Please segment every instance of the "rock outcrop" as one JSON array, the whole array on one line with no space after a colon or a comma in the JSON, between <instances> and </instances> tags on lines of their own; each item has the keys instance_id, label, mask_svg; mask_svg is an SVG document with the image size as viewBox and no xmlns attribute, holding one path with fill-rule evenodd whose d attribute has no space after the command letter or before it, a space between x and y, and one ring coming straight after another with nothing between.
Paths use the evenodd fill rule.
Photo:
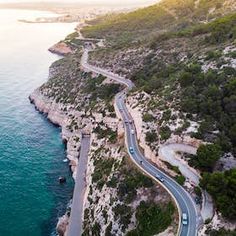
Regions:
<instances>
[{"instance_id":1,"label":"rock outcrop","mask_svg":"<svg viewBox=\"0 0 236 236\"><path fill-rule=\"evenodd\" d=\"M71 121L63 110L64 106L63 104L59 104L43 95L38 88L29 96L30 101L34 104L37 110L47 115L47 117L52 123L61 127L62 129L62 138L65 143L66 143L67 148L67 157L70 162L69 164L73 173L73 177L75 178L76 174L76 165L78 164L78 160L80 145L79 139L80 137L80 133L79 129L77 132L72 132L67 128Z\"/></svg>"},{"instance_id":2,"label":"rock outcrop","mask_svg":"<svg viewBox=\"0 0 236 236\"><path fill-rule=\"evenodd\" d=\"M73 177L75 180L77 166L78 164L78 159L80 147L80 135L81 135L80 131L75 131L71 132L68 128L71 122L71 120L65 112L63 111L64 105L56 103L55 101L45 96L41 93L40 89L36 89L29 97L30 100L35 106L38 111L44 113L51 122L56 125L62 127L62 132L61 136L66 145L67 154L67 158L69 161L69 165L73 173ZM69 224L69 210L63 216L59 218L56 228L59 235L62 236L66 234L67 228ZM78 114L78 112L74 111L73 114Z\"/></svg>"},{"instance_id":3,"label":"rock outcrop","mask_svg":"<svg viewBox=\"0 0 236 236\"><path fill-rule=\"evenodd\" d=\"M49 48L49 51L56 54L63 56L65 56L74 52L74 50L65 43L64 42L60 42L56 44Z\"/></svg>"}]
</instances>

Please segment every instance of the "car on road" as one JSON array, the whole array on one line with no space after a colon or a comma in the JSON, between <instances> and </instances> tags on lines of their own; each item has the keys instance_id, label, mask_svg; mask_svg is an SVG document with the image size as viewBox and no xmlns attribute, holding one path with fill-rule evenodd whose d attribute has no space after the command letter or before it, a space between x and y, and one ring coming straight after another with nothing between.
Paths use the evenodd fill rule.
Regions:
<instances>
[{"instance_id":1,"label":"car on road","mask_svg":"<svg viewBox=\"0 0 236 236\"><path fill-rule=\"evenodd\" d=\"M183 213L182 216L182 224L184 225L188 225L188 218L186 213Z\"/></svg>"},{"instance_id":2,"label":"car on road","mask_svg":"<svg viewBox=\"0 0 236 236\"><path fill-rule=\"evenodd\" d=\"M133 121L131 120L129 120L129 122L131 125Z\"/></svg>"},{"instance_id":3,"label":"car on road","mask_svg":"<svg viewBox=\"0 0 236 236\"><path fill-rule=\"evenodd\" d=\"M135 132L132 128L131 133L133 136L135 133Z\"/></svg>"},{"instance_id":4,"label":"car on road","mask_svg":"<svg viewBox=\"0 0 236 236\"><path fill-rule=\"evenodd\" d=\"M164 182L164 179L161 175L157 174L155 175L156 179L157 179L162 182Z\"/></svg>"},{"instance_id":5,"label":"car on road","mask_svg":"<svg viewBox=\"0 0 236 236\"><path fill-rule=\"evenodd\" d=\"M129 152L132 154L134 154L134 150L133 147L129 147Z\"/></svg>"},{"instance_id":6,"label":"car on road","mask_svg":"<svg viewBox=\"0 0 236 236\"><path fill-rule=\"evenodd\" d=\"M201 204L202 202L202 201L201 197L196 196L195 199L196 204Z\"/></svg>"}]
</instances>

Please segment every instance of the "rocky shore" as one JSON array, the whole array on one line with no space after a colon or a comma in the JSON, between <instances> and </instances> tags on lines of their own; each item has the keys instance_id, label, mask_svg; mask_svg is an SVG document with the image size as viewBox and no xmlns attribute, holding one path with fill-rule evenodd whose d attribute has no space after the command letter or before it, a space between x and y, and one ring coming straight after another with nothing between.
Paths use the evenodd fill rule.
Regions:
<instances>
[{"instance_id":1,"label":"rocky shore","mask_svg":"<svg viewBox=\"0 0 236 236\"><path fill-rule=\"evenodd\" d=\"M80 137L80 132L76 133L73 132L73 133L68 130L67 127L70 123L70 118L69 120L65 112L63 112L63 105L59 104L43 95L38 88L29 96L30 101L35 105L36 109L46 115L50 122L61 127L62 129L62 138L65 143L66 143L67 157L70 162L69 163L70 166L73 173L73 177L76 175L75 170L76 172L76 167L78 160L79 151L80 143L78 142L74 142L74 137L76 136Z\"/></svg>"},{"instance_id":2,"label":"rocky shore","mask_svg":"<svg viewBox=\"0 0 236 236\"><path fill-rule=\"evenodd\" d=\"M55 54L57 54L61 56L65 56L69 54L74 53L74 50L69 46L65 43L64 42L61 42L57 43L48 49L51 52Z\"/></svg>"},{"instance_id":3,"label":"rocky shore","mask_svg":"<svg viewBox=\"0 0 236 236\"><path fill-rule=\"evenodd\" d=\"M61 134L63 142L65 142L66 146L67 159L69 160L69 165L73 174L73 178L75 179L76 173L76 169L78 162L78 158L80 146L79 138L75 141L74 137L80 137L80 133L72 133L66 128L70 122L66 114L62 110L62 105L58 104L50 99L46 97L41 93L39 89L36 89L29 97L30 101L34 104L36 109L40 112L46 115L49 121L56 125L61 127L63 133ZM66 231L69 224L69 212L67 211L63 216L58 219L57 227L57 231L59 235L64 235Z\"/></svg>"},{"instance_id":4,"label":"rocky shore","mask_svg":"<svg viewBox=\"0 0 236 236\"><path fill-rule=\"evenodd\" d=\"M79 69L80 56L76 54L69 54L64 58L56 62L50 67L49 81L37 89L29 96L30 101L33 103L38 111L45 114L50 122L61 127L62 131L62 138L66 144L67 150L67 156L74 178L76 175L76 169L80 148L80 144L81 130L87 130L92 131L92 141L89 156L86 177L86 192L84 202L83 228L86 233L92 232L96 225L99 234L103 235L108 232L118 235L123 235L129 231L133 230L137 227L138 221L136 214L137 209L143 201L147 204L157 204L164 212L167 206L172 205L170 196L163 188L155 184L145 176L130 162L125 149L123 148L124 142L124 129L120 120L116 117L113 99L109 97L109 101L106 99L100 99L96 96L95 104L92 90L88 91L87 83L91 83L91 75ZM66 235L69 223L70 209L63 216L59 218L57 226L57 231L60 236ZM173 213L169 217L174 219L169 221L168 230L172 236L176 230L177 220L177 216L173 206ZM126 186L129 178L131 178L134 185L131 189L137 189L137 192L130 192L129 195L120 192L121 186ZM102 82L95 90L102 87L104 92L112 85L104 77ZM117 212L121 208L127 208L127 212L123 215ZM127 173L132 173L132 175L127 175ZM99 81L98 77L95 81ZM128 205L125 201L129 201ZM125 216L127 218L124 223Z\"/></svg>"}]
</instances>

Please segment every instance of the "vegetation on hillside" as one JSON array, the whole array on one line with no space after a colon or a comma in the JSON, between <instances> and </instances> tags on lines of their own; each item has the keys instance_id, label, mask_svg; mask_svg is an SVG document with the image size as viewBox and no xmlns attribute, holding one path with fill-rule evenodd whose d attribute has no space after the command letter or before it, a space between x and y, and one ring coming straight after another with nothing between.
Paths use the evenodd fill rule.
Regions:
<instances>
[{"instance_id":1,"label":"vegetation on hillside","mask_svg":"<svg viewBox=\"0 0 236 236\"><path fill-rule=\"evenodd\" d=\"M226 230L222 228L223 229L215 230L207 230L207 231L206 233L210 236L236 236L236 230L232 231L228 230Z\"/></svg>"},{"instance_id":2,"label":"vegetation on hillside","mask_svg":"<svg viewBox=\"0 0 236 236\"><path fill-rule=\"evenodd\" d=\"M130 13L104 17L92 22L90 27L86 27L83 32L86 36L105 38L107 43L108 47L103 49L103 53L120 50L129 47L145 47L151 50L142 62L142 66L130 76L139 91L143 90L152 96L160 100L153 102L154 106L163 111L162 119L158 123L160 127L158 135L150 129L146 134L146 140L150 145L159 139L167 140L173 132L167 124L168 120L172 119L171 109L179 112L184 122L174 133L180 135L190 125L190 121L198 122L199 126L191 136L206 141L212 144L203 145L198 149L197 156L190 159L189 163L200 170L203 174L202 187L208 190L215 200L218 209L225 216L231 219L235 218L234 205L234 199L229 205L230 198L234 198L236 191L233 186L235 171L219 173L214 173L214 166L223 153L230 152L236 154L236 71L230 60L235 57L235 51L224 55L224 49L228 46L236 45L236 21L235 6L232 1L212 0L208 1L204 0L197 1L191 0L164 0L159 4ZM154 118L146 109L147 113L143 115L143 121L152 122ZM221 235L223 231L219 231L217 235ZM183 178L177 181L184 182ZM212 231L211 235L216 235ZM214 65L211 69L210 65Z\"/></svg>"},{"instance_id":3,"label":"vegetation on hillside","mask_svg":"<svg viewBox=\"0 0 236 236\"><path fill-rule=\"evenodd\" d=\"M200 65L193 64L184 69L179 78L180 83L182 88L181 93L181 107L183 111L192 114L197 114L199 118L203 120L199 128L198 133L194 136L218 143L224 151L228 151L233 150L235 153L236 138L235 127L236 119L235 115L236 109L235 105L236 103L236 81L234 77L236 74L236 70L232 68L226 67L220 71L214 71L212 70L206 73L202 73ZM213 131L220 131L214 134Z\"/></svg>"},{"instance_id":4,"label":"vegetation on hillside","mask_svg":"<svg viewBox=\"0 0 236 236\"><path fill-rule=\"evenodd\" d=\"M212 195L218 209L225 217L236 220L236 212L235 190L236 182L236 169L219 173L214 171L215 165L224 151L236 154L236 69L227 64L223 50L228 45L235 45L236 35L236 14L231 12L233 7L228 4L229 0L202 0L198 1L190 0L164 0L159 4L129 13L103 17L91 22L92 25L81 30L85 37L100 38L105 38L108 48L103 48L103 53L123 50L124 53L128 47L147 48L148 53L145 58L131 78L137 86L137 90L143 90L149 94L158 97L158 101L151 102L163 112L161 117L157 122L160 126L157 132L151 129L146 134L146 140L148 144L167 140L173 132L167 123L171 119L176 119L171 110L175 110L182 114L183 125L176 130L174 134L179 134L189 126L191 121L199 122L200 126L192 136L213 144L201 145L197 152L197 156L191 159L189 163L204 173L201 182L201 187L205 189ZM78 91L87 96L83 103L92 109L100 100L109 105L113 97L122 88L116 84L105 84L102 76L92 80L92 74L79 71L79 53L60 60L53 65L54 72L52 78L40 88L48 97L53 98L58 102L66 104L77 104L79 99ZM126 163L119 164L114 158L94 157L94 172L91 180L99 191L105 187L110 188L118 193L111 201L111 206L114 200L118 202L112 209L116 221L120 223L123 233L127 230L134 212L132 204L138 197L138 189L145 190L153 188L153 181ZM161 232L171 224L174 208L171 203L162 207L153 201L140 202L136 210L137 227L127 235L152 235ZM85 235L100 235L101 227L99 223L88 221L94 218L94 208L85 209ZM101 123L93 130L99 139L105 139L114 145L117 140L117 132L105 126ZM71 34L66 40L69 44L81 46L81 42L76 39L77 34ZM228 235L233 236L235 232L229 232L222 230L208 232L213 236ZM153 122L156 118L147 110L142 119L146 122ZM176 181L183 185L185 179L176 168L171 168L177 172ZM106 227L106 235L111 235L112 223ZM214 69L206 69L206 64L214 64ZM103 217L106 222L108 213L104 210ZM230 52L229 56L235 59L235 52ZM99 201L99 196L95 200L89 199L90 203ZM79 127L75 122L70 126ZM120 58L126 57L125 52Z\"/></svg>"},{"instance_id":5,"label":"vegetation on hillside","mask_svg":"<svg viewBox=\"0 0 236 236\"><path fill-rule=\"evenodd\" d=\"M84 92L87 93L91 94L90 101L92 102L97 100L98 98L103 100L110 101L119 91L121 87L121 85L119 84L104 84L102 83L105 79L106 78L100 75L95 79L93 79L87 80L83 89Z\"/></svg>"},{"instance_id":6,"label":"vegetation on hillside","mask_svg":"<svg viewBox=\"0 0 236 236\"><path fill-rule=\"evenodd\" d=\"M136 214L137 222L137 228L127 233L127 236L134 236L139 235L146 236L155 235L159 233L164 231L170 224L172 219L172 215L174 212L174 207L172 203L167 204L167 206L163 207L161 207L151 202L144 202L142 201L138 207L137 210Z\"/></svg>"},{"instance_id":7,"label":"vegetation on hillside","mask_svg":"<svg viewBox=\"0 0 236 236\"><path fill-rule=\"evenodd\" d=\"M153 180L142 173L130 162L128 158L124 156L121 162L112 157L108 157L109 150L105 150L103 146L94 151L94 154L92 158L94 161L94 170L92 177L93 187L90 187L90 193L87 200L91 203L90 207L85 209L84 214L84 236L89 235L101 235L101 227L99 223L93 221L95 212L94 211L93 204L98 204L99 199L101 196L99 194L94 197L93 193L102 191L105 187L107 192L113 193L110 200L110 205L112 212L108 213L114 215L114 221L119 224L122 233L126 233L134 216L138 220L133 230L127 233L127 235L151 235L161 232L170 226L175 216L175 208L167 194L163 199L156 200L156 196L159 195L162 189L154 184ZM106 227L105 235L113 235L117 233L114 229L112 232L112 222ZM107 209L103 209L102 214L105 224L107 224L108 215ZM141 201L140 196L140 191L142 192L141 196L147 195L148 199ZM137 203L137 210L135 206L135 205Z\"/></svg>"},{"instance_id":8,"label":"vegetation on hillside","mask_svg":"<svg viewBox=\"0 0 236 236\"><path fill-rule=\"evenodd\" d=\"M168 31L176 32L184 29L203 21L208 21L212 19L216 16L225 15L223 14L232 12L235 6L230 5L228 0L214 0L208 1L204 0L200 0L198 4L193 0L164 0L159 3L152 6L141 9L125 14L110 15L96 19L90 22L91 26L84 28L82 32L86 37L99 38L106 38L108 42L119 47L136 42L144 41L148 42L154 37ZM210 10L215 9L214 12Z\"/></svg>"},{"instance_id":9,"label":"vegetation on hillside","mask_svg":"<svg viewBox=\"0 0 236 236\"><path fill-rule=\"evenodd\" d=\"M118 196L119 200L123 201L127 204L131 203L137 196L137 190L140 188L149 188L154 186L154 184L152 180L148 177L140 172L126 161L125 159L121 170L125 177L120 179L120 181L118 185Z\"/></svg>"},{"instance_id":10,"label":"vegetation on hillside","mask_svg":"<svg viewBox=\"0 0 236 236\"><path fill-rule=\"evenodd\" d=\"M200 185L210 193L215 201L217 209L227 218L234 220L236 219L236 199L235 195L236 191L236 169L231 169L233 170L222 172L224 173L218 172L217 172L210 174L206 173L204 174L202 179Z\"/></svg>"},{"instance_id":11,"label":"vegetation on hillside","mask_svg":"<svg viewBox=\"0 0 236 236\"><path fill-rule=\"evenodd\" d=\"M165 33L161 34L154 38L151 44L151 48L154 49L158 46L158 42L169 39L179 37L187 37L191 38L195 37L199 35L206 35L203 39L203 43L208 44L215 44L222 43L228 40L235 40L236 38L236 14L234 13L235 14L230 14L220 18L214 20L206 24L203 23L194 25L194 26L182 30L176 31L169 31Z\"/></svg>"},{"instance_id":12,"label":"vegetation on hillside","mask_svg":"<svg viewBox=\"0 0 236 236\"><path fill-rule=\"evenodd\" d=\"M221 148L219 145L213 144L208 144L206 145L202 145L198 148L196 157L194 157L190 160L190 164L199 169L202 171L208 172L212 172L214 167L215 167L216 162L218 161L221 156L222 152L221 153Z\"/></svg>"},{"instance_id":13,"label":"vegetation on hillside","mask_svg":"<svg viewBox=\"0 0 236 236\"><path fill-rule=\"evenodd\" d=\"M91 78L91 75L80 70L80 64L77 58L81 56L79 52L78 54L68 56L59 60L52 64L51 69L51 75L49 80L44 84L40 88L44 95L55 100L57 103L68 104L72 104L76 106L78 102L79 96L78 91L80 90L82 82L86 80Z\"/></svg>"},{"instance_id":14,"label":"vegetation on hillside","mask_svg":"<svg viewBox=\"0 0 236 236\"><path fill-rule=\"evenodd\" d=\"M236 142L236 119L235 115L236 111L236 81L234 77L236 76L236 70L231 67L225 67L218 70L210 70L206 73L202 72L201 65L195 62L187 65L165 65L153 59L150 64L145 64L144 68L143 68L133 76L133 79L138 86L147 92L152 94L155 93L163 96L166 101L174 101L178 98L180 102L175 102L175 108L179 108L183 112L188 113L191 118L195 113L200 121L202 120L197 134L194 134L195 137L203 139L207 141L214 142L221 146L223 151L232 151L236 152L235 148ZM163 129L161 131L164 139L169 138L168 131ZM177 91L177 93L169 94L166 90L171 91ZM181 86L181 90L177 90L179 85Z\"/></svg>"}]
</instances>

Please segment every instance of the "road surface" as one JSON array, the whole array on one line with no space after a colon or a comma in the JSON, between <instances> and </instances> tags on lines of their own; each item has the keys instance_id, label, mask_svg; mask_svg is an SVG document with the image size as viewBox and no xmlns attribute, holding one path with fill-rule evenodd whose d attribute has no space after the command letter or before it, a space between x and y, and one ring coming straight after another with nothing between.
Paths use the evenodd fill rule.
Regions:
<instances>
[{"instance_id":1,"label":"road surface","mask_svg":"<svg viewBox=\"0 0 236 236\"><path fill-rule=\"evenodd\" d=\"M88 158L88 154L90 146L90 136L83 136L81 140L81 147L79 161L77 166L77 170L75 184L72 203L71 212L69 223L69 226L67 236L78 236L82 235L83 229L82 225L83 221L83 209L84 195L86 187L86 173Z\"/></svg>"},{"instance_id":2,"label":"road surface","mask_svg":"<svg viewBox=\"0 0 236 236\"><path fill-rule=\"evenodd\" d=\"M134 85L131 81L105 70L92 66L87 63L88 57L88 50L85 49L81 60L81 64L84 69L91 71L95 73L100 74L127 86L126 89L119 93L115 98L115 102L119 110L123 120L125 128L126 136L126 142L128 150L131 146L133 150L132 154L129 150L129 154L132 159L139 167L141 169L151 176L164 186L170 193L174 198L179 209L180 218L182 215L182 213L186 213L188 217L188 224L183 226L180 222L179 233L180 236L196 236L197 234L198 225L200 224L201 220L197 212L196 206L192 198L188 192L174 180L149 162L143 155L139 150L139 146L137 140L137 136L135 132L135 128L134 124L125 104L125 98L128 91L134 87ZM156 177L158 175L164 178L164 182L160 182Z\"/></svg>"},{"instance_id":3,"label":"road surface","mask_svg":"<svg viewBox=\"0 0 236 236\"><path fill-rule=\"evenodd\" d=\"M180 151L181 152L196 155L197 150L198 149L194 147L186 144L178 143L173 143L161 146L160 147L158 153L160 158L165 161L169 163L173 166L177 166L182 174L184 176L189 179L190 182L196 186L198 186L199 185L200 175L194 168L190 167L186 161L184 161L176 155L176 152Z\"/></svg>"}]
</instances>

